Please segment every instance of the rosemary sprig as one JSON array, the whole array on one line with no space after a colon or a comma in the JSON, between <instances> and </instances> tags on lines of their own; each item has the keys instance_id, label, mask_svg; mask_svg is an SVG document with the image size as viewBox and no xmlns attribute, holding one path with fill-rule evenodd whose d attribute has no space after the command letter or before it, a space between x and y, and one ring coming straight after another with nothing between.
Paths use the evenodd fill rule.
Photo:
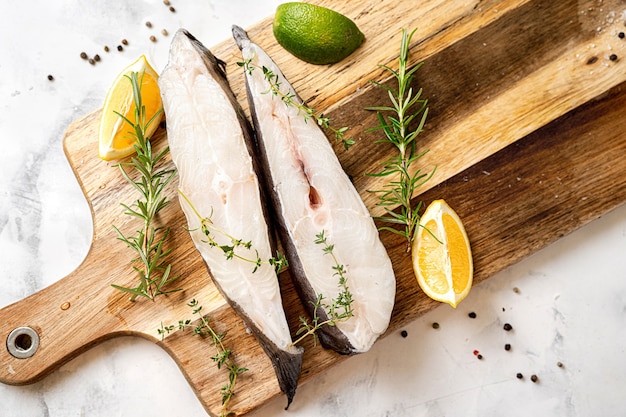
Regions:
<instances>
[{"instance_id":1,"label":"rosemary sprig","mask_svg":"<svg viewBox=\"0 0 626 417\"><path fill-rule=\"evenodd\" d=\"M381 189L370 191L379 194L378 205L384 208L386 214L375 219L382 222L402 226L402 230L389 226L382 226L379 230L386 230L400 235L407 240L407 252L409 252L420 220L419 212L422 205L421 201L412 209L411 199L416 189L433 176L434 170L429 174L424 174L418 169L412 172L414 163L429 151L416 153L416 138L423 130L428 112L427 100L421 98L422 88L414 92L411 85L417 70L421 67L422 62L410 69L407 68L410 41L415 31L409 32L403 28L397 71L383 64L381 66L395 77L398 85L396 89L375 81L371 83L386 90L392 105L370 107L366 109L377 112L379 125L365 131L368 132L381 130L384 134L384 138L376 142L394 145L399 152L396 156L382 163L383 167L380 172L367 175L378 177L393 176L397 178L392 180ZM419 117L418 124L414 129L410 129L410 124ZM394 211L399 206L399 212Z\"/></svg>"},{"instance_id":2,"label":"rosemary sprig","mask_svg":"<svg viewBox=\"0 0 626 417\"><path fill-rule=\"evenodd\" d=\"M272 266L277 273L288 266L287 260L283 254L277 252L275 257L271 257L266 260L261 259L256 249L254 249L251 241L245 241L234 236L216 226L211 219L211 215L208 217L203 217L185 194L179 189L179 193L191 208L201 223L201 230L207 239L206 243L211 247L221 250L228 260L235 258L253 264L253 273L257 271L263 264L268 264ZM242 255L239 250L243 248L248 251L254 250L256 256L252 258ZM219 244L216 239L216 235L221 235L227 238L231 244Z\"/></svg>"},{"instance_id":3,"label":"rosemary sprig","mask_svg":"<svg viewBox=\"0 0 626 417\"><path fill-rule=\"evenodd\" d=\"M193 299L187 305L192 308L193 314L199 317L199 324L194 325L191 319L179 320L178 324L165 326L161 323L161 328L157 329L158 334L163 337L177 329L181 331L191 327L193 328L193 334L210 339L212 345L215 349L215 354L211 356L211 360L215 363L218 369L225 368L228 372L228 382L220 389L222 410L220 416L225 417L233 413L228 410L229 403L235 394L235 387L237 382L238 376L247 371L249 368L241 367L235 363L231 356L231 350L226 348L223 341L226 334L216 332L211 325L208 318L201 313L202 307L197 300Z\"/></svg>"},{"instance_id":4,"label":"rosemary sprig","mask_svg":"<svg viewBox=\"0 0 626 417\"><path fill-rule=\"evenodd\" d=\"M281 91L281 84L279 76L266 66L261 67L264 78L269 83L269 89L264 93L270 93L274 96L278 97L286 106L294 107L298 109L299 113L303 115L305 122L314 119L319 126L332 132L337 142L342 142L345 150L347 150L355 143L354 139L345 137L345 133L349 127L334 128L331 124L329 118L322 113L317 113L317 111L299 100L294 92L290 90L286 92ZM241 62L237 62L237 65L241 67L250 75L254 69L259 67L254 64L251 58Z\"/></svg>"},{"instance_id":5,"label":"rosemary sprig","mask_svg":"<svg viewBox=\"0 0 626 417\"><path fill-rule=\"evenodd\" d=\"M317 330L325 325L334 326L339 322L346 320L354 315L353 308L353 299L347 283L346 270L344 265L340 265L334 253L334 245L328 242L323 229L316 237L315 244L322 245L323 253L331 256L334 263L332 267L334 276L338 277L338 285L340 291L336 298L332 300L330 304L324 303L324 295L318 294L316 301L312 302L314 311L312 320L310 321L305 317L300 317L300 326L295 335L300 337L291 344L295 346L311 334L314 339L314 346L317 342ZM318 314L318 309L322 307L326 312L329 319L322 321Z\"/></svg>"},{"instance_id":6,"label":"rosemary sprig","mask_svg":"<svg viewBox=\"0 0 626 417\"><path fill-rule=\"evenodd\" d=\"M179 277L171 275L171 264L166 264L164 258L171 253L171 249L165 249L164 245L169 235L170 229L162 226L154 227L156 217L169 203L163 192L175 174L175 169L162 169L156 168L168 151L168 146L155 155L145 133L163 109L161 109L147 121L146 109L142 102L141 89L143 74L134 72L127 76L132 85L136 123L118 112L114 112L131 126L136 141L135 145L136 155L128 162L122 162L116 165L125 180L131 184L140 193L140 198L130 205L122 203L126 215L138 218L143 221L143 227L132 236L126 235L113 225L119 239L138 255L132 262L133 268L138 273L139 281L137 287L128 287L112 284L115 289L131 294L132 302L138 297L145 297L152 300L160 294L167 294L178 290L165 290L166 286ZM127 167L139 176L138 180L132 179Z\"/></svg>"}]
</instances>

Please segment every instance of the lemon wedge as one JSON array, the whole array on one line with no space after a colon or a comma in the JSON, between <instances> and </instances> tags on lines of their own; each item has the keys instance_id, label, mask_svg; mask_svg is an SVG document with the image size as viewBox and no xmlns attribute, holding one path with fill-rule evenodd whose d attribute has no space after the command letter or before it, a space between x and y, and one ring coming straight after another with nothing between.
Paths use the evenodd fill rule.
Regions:
<instances>
[{"instance_id":1,"label":"lemon wedge","mask_svg":"<svg viewBox=\"0 0 626 417\"><path fill-rule=\"evenodd\" d=\"M420 225L412 245L412 258L414 270L418 283L427 296L435 300L447 303L455 308L468 294L471 288L473 279L473 262L470 243L461 220L454 210L443 200L435 200L427 208L420 220Z\"/></svg>"},{"instance_id":2,"label":"lemon wedge","mask_svg":"<svg viewBox=\"0 0 626 417\"><path fill-rule=\"evenodd\" d=\"M142 102L145 107L145 121L149 120L162 109L160 90L158 84L158 74L149 63L143 54L138 59L119 73L107 93L102 111L99 129L99 157L106 161L124 158L135 152L136 135L130 124L125 121L119 114L125 117L134 124L137 124L132 84L129 78L132 72L136 72L141 83L140 87ZM162 116L162 111L147 128L144 136L148 139L158 127Z\"/></svg>"}]
</instances>

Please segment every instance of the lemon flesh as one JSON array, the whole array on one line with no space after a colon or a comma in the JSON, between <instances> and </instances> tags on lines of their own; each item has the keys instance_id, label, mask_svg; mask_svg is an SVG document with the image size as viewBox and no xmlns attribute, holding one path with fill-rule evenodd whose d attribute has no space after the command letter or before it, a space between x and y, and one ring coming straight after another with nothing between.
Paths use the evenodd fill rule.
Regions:
<instances>
[{"instance_id":1,"label":"lemon flesh","mask_svg":"<svg viewBox=\"0 0 626 417\"><path fill-rule=\"evenodd\" d=\"M307 3L292 2L278 5L273 24L273 33L278 43L291 54L306 62L319 65L331 64L341 61L356 50L364 40L364 35L352 20L345 16L330 9Z\"/></svg>"},{"instance_id":2,"label":"lemon flesh","mask_svg":"<svg viewBox=\"0 0 626 417\"><path fill-rule=\"evenodd\" d=\"M135 105L132 86L129 78L132 72L136 72L141 83L140 87L142 102L145 107L145 121L149 120L162 109L162 104L158 81L158 74L148 62L145 56L141 55L137 60L128 66L118 74L108 91L103 106L99 129L99 157L106 161L124 158L135 152L136 137L133 128L120 115L124 116L134 124L138 124L135 118ZM162 116L162 111L149 126L144 135L148 139L158 127Z\"/></svg>"},{"instance_id":3,"label":"lemon flesh","mask_svg":"<svg viewBox=\"0 0 626 417\"><path fill-rule=\"evenodd\" d=\"M426 295L437 301L444 302L455 307L468 295L472 285L473 277L473 262L469 240L461 220L454 210L443 200L435 200L427 208L421 219L420 226L414 240L412 250L413 267L418 283Z\"/></svg>"}]
</instances>

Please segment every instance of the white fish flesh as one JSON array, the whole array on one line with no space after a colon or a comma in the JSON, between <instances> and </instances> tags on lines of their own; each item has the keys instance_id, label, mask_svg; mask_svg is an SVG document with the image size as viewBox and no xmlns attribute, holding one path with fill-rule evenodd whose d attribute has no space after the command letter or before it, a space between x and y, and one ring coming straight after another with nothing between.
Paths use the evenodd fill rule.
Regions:
<instances>
[{"instance_id":1,"label":"white fish flesh","mask_svg":"<svg viewBox=\"0 0 626 417\"><path fill-rule=\"evenodd\" d=\"M324 346L345 354L366 352L388 327L395 300L395 277L389 257L380 240L377 228L357 191L342 168L326 136L312 119L307 122L296 106L286 104L278 97L270 92L270 86L262 68L268 69L276 78L272 83L280 87L282 95L292 95L299 100L295 91L270 57L257 45L250 40L243 29L233 26L233 35L241 51L244 62L249 62L246 78L248 98L259 145L259 160L279 225L279 234L295 282L304 303L313 315L312 306L320 294L327 300L335 300L340 291L337 278L333 275L335 263L315 242L317 234L323 231L334 250L338 263L346 268L348 288L353 298L354 316L334 326L324 326L319 334L320 341ZM324 320L328 317L321 307L317 312Z\"/></svg>"},{"instance_id":2,"label":"white fish flesh","mask_svg":"<svg viewBox=\"0 0 626 417\"><path fill-rule=\"evenodd\" d=\"M167 123L167 135L172 159L178 170L181 207L185 213L193 242L205 261L214 282L230 304L241 316L272 361L280 387L287 394L289 404L295 394L302 361L302 350L293 346L288 324L284 313L277 274L271 265L264 263L255 271L255 265L235 257L228 260L223 251L207 244L207 237L202 230L201 217L210 217L213 226L244 242L252 242L251 249L237 248L238 255L251 259L267 260L275 254L275 246L270 234L259 180L255 172L250 152L254 141L251 127L238 104L226 78L225 65L188 32L182 29L175 34L171 44L168 63L160 76L159 81ZM232 245L230 238L215 231L212 235L218 245Z\"/></svg>"}]
</instances>

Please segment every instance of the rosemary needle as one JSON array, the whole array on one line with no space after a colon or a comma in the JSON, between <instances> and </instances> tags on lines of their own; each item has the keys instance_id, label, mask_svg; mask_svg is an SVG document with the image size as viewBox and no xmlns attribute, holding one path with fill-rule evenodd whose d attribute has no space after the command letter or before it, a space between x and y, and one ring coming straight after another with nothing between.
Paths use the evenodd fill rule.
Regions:
<instances>
[{"instance_id":1,"label":"rosemary needle","mask_svg":"<svg viewBox=\"0 0 626 417\"><path fill-rule=\"evenodd\" d=\"M119 113L117 113L123 120L130 125L136 140L135 148L137 153L129 162L122 162L117 165L123 178L139 192L140 196L132 205L121 203L127 215L142 220L144 226L131 236L126 234L113 225L119 239L138 255L133 261L133 268L138 274L139 282L136 287L128 287L112 284L115 289L131 294L132 302L138 297L145 297L153 300L158 295L171 293L180 289L166 290L166 286L179 277L171 275L171 266L163 260L172 251L164 246L170 231L168 227L155 226L157 214L170 203L163 192L175 174L175 169L165 169L157 167L169 150L167 146L161 151L155 154L145 133L163 109L159 110L151 119L146 121L146 109L142 102L141 89L143 75L139 76L138 72L133 72L128 77L132 85L135 108L135 123ZM136 175L140 176L138 180L133 179Z\"/></svg>"},{"instance_id":2,"label":"rosemary needle","mask_svg":"<svg viewBox=\"0 0 626 417\"><path fill-rule=\"evenodd\" d=\"M421 63L411 68L407 68L410 42L415 30L410 33L403 29L397 70L381 65L387 71L392 74L397 82L397 89L372 80L373 84L387 91L391 104L387 106L368 107L365 109L377 112L379 124L365 132L382 131L385 137L377 142L392 145L398 150L397 155L382 163L383 167L380 172L367 175L378 177L395 177L380 189L371 191L380 195L378 205L384 208L386 214L375 219L391 225L379 228L401 235L407 242L407 253L410 249L416 229L419 225L421 202L412 208L411 200L416 189L433 176L434 170L429 174L424 174L418 169L413 170L414 163L428 151L417 153L416 146L416 138L423 130L428 112L427 100L421 98L422 89L413 92L412 84L415 73L421 67ZM416 121L418 122L414 130L409 126ZM400 225L401 229L393 227Z\"/></svg>"}]
</instances>

